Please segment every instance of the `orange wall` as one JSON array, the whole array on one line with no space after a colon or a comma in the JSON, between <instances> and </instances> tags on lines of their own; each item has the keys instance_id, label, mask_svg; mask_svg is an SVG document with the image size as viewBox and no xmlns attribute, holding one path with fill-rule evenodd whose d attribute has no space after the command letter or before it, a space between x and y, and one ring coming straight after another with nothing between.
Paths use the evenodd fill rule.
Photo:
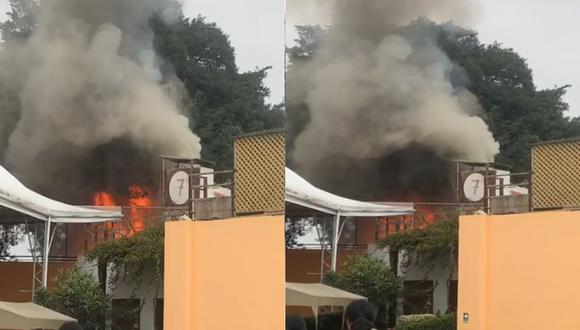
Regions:
<instances>
[{"instance_id":1,"label":"orange wall","mask_svg":"<svg viewBox=\"0 0 580 330\"><path fill-rule=\"evenodd\" d=\"M459 295L458 330L508 330L519 329L534 330L547 329L570 330L580 329L580 318L577 311L580 298L580 265L577 255L580 250L580 212L539 212L535 213L499 216L468 216L460 218L459 255ZM463 313L469 313L471 321L465 325L462 319Z\"/></svg>"},{"instance_id":2,"label":"orange wall","mask_svg":"<svg viewBox=\"0 0 580 330\"><path fill-rule=\"evenodd\" d=\"M30 302L31 298L33 263L29 262L0 262L0 301L17 302ZM70 262L50 262L48 276L49 283L49 287L53 285L59 275L63 272L74 267L76 263Z\"/></svg>"},{"instance_id":3,"label":"orange wall","mask_svg":"<svg viewBox=\"0 0 580 330\"><path fill-rule=\"evenodd\" d=\"M284 267L284 216L265 216L243 217L225 220L200 222L184 221L167 223L165 237L164 330L224 330L239 329L268 330L284 328L285 292Z\"/></svg>"}]
</instances>

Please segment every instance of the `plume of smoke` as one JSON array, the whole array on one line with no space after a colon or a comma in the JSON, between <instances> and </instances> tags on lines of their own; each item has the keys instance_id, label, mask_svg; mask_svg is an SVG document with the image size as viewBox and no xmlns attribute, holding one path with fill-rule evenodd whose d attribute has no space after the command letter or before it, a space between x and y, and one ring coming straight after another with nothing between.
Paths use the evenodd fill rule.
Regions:
<instances>
[{"instance_id":1,"label":"plume of smoke","mask_svg":"<svg viewBox=\"0 0 580 330\"><path fill-rule=\"evenodd\" d=\"M312 175L318 163L337 155L358 159L378 158L415 145L426 147L442 158L455 158L474 161L492 161L500 149L483 120L475 115L481 110L477 100L466 88L453 85L450 78L455 66L436 43L434 34L421 29L411 29L402 34L397 27L408 23L420 16L442 20L475 17L470 13L471 3L466 0L431 1L427 0L355 0L351 1L329 1L334 13L331 30L323 42L322 49L310 62L299 63L288 73L287 98L289 104L309 106L310 122L295 141L294 160L305 175Z\"/></svg>"},{"instance_id":2,"label":"plume of smoke","mask_svg":"<svg viewBox=\"0 0 580 330\"><path fill-rule=\"evenodd\" d=\"M137 149L150 155L171 154L186 157L200 157L200 140L189 128L188 119L181 114L182 93L175 93L175 79L163 79L157 66L149 20L155 13L165 20L174 20L180 16L180 6L172 0L47 0L40 3L37 26L29 40L20 43L9 42L0 53L0 79L7 81L18 91L21 111L19 119L9 138L5 158L6 164L28 183L38 186L50 183L55 175L76 166L89 159L97 148L117 140L129 141ZM83 174L78 170L67 174L72 177Z\"/></svg>"}]
</instances>

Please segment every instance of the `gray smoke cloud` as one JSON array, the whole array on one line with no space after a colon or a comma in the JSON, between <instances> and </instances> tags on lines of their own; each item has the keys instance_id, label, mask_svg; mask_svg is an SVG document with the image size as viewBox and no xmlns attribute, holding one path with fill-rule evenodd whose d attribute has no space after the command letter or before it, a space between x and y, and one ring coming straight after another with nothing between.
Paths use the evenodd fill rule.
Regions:
<instances>
[{"instance_id":1,"label":"gray smoke cloud","mask_svg":"<svg viewBox=\"0 0 580 330\"><path fill-rule=\"evenodd\" d=\"M432 1L428 0L355 0L349 1L328 1L323 3L332 11L331 30L323 40L321 51L309 62L295 63L287 78L287 100L290 105L307 104L310 114L310 122L296 139L293 160L303 173L308 175L326 159L340 155L354 159L366 159L387 156L399 150L415 145L426 147L442 158L453 158L472 161L491 162L499 151L499 147L484 121L475 115L482 111L477 100L466 88L452 84L451 77L456 68L437 44L434 36L428 31L417 29L399 33L397 27L407 24L421 16L438 21L452 20L462 22L476 19L472 2L465 0Z\"/></svg>"},{"instance_id":2,"label":"gray smoke cloud","mask_svg":"<svg viewBox=\"0 0 580 330\"><path fill-rule=\"evenodd\" d=\"M137 149L151 155L168 154L186 157L199 157L201 148L199 138L190 130L188 119L182 115L183 90L178 79L163 79L158 67L158 61L153 46L153 35L147 23L155 12L168 22L179 17L180 8L173 0L46 0L40 2L36 27L32 35L26 42L8 42L0 52L0 78L18 92L20 107L19 119L7 142L5 161L8 166L27 182L39 185L55 179L50 175L59 173L73 165L81 166L96 148L120 139L128 141ZM0 109L0 115L9 109ZM77 170L76 176L83 175Z\"/></svg>"}]
</instances>

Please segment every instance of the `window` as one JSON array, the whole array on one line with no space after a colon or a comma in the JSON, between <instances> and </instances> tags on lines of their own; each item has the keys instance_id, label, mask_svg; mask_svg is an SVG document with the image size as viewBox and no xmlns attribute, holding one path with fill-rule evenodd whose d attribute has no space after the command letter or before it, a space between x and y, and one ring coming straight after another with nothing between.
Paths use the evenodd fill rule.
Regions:
<instances>
[{"instance_id":1,"label":"window","mask_svg":"<svg viewBox=\"0 0 580 330\"><path fill-rule=\"evenodd\" d=\"M339 246L352 246L356 245L357 231L357 223L355 219L351 217L347 217L344 221L344 225L342 226L343 222L341 222L342 231L339 240ZM329 227L332 228L332 225Z\"/></svg>"},{"instance_id":2,"label":"window","mask_svg":"<svg viewBox=\"0 0 580 330\"><path fill-rule=\"evenodd\" d=\"M453 280L449 282L448 310L450 312L456 312L457 310L458 298L458 282L455 280Z\"/></svg>"},{"instance_id":3,"label":"window","mask_svg":"<svg viewBox=\"0 0 580 330\"><path fill-rule=\"evenodd\" d=\"M156 299L155 302L155 330L163 330L163 313L164 303L163 299Z\"/></svg>"},{"instance_id":4,"label":"window","mask_svg":"<svg viewBox=\"0 0 580 330\"><path fill-rule=\"evenodd\" d=\"M141 301L138 299L112 299L112 330L140 330L140 321Z\"/></svg>"},{"instance_id":5,"label":"window","mask_svg":"<svg viewBox=\"0 0 580 330\"><path fill-rule=\"evenodd\" d=\"M403 315L422 314L433 314L433 281L405 281L403 285Z\"/></svg>"}]
</instances>

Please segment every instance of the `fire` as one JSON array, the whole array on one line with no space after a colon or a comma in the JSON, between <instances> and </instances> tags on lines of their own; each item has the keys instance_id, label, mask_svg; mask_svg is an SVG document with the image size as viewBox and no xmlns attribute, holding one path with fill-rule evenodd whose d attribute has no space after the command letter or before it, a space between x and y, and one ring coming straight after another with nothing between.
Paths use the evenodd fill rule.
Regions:
<instances>
[{"instance_id":1,"label":"fire","mask_svg":"<svg viewBox=\"0 0 580 330\"><path fill-rule=\"evenodd\" d=\"M115 206L117 205L114 198L111 193L105 192L97 192L93 197L93 204L96 206ZM104 239L111 236L114 230L114 226L113 223L108 223L104 225L104 231L102 234ZM97 225L94 229L95 229L98 237L99 235L99 226Z\"/></svg>"},{"instance_id":2,"label":"fire","mask_svg":"<svg viewBox=\"0 0 580 330\"><path fill-rule=\"evenodd\" d=\"M415 207L416 211L416 215L404 216L400 217L397 219L389 219L385 218L380 220L380 225L383 229L379 235L380 238L386 238L388 235L411 229L420 229L436 222L438 218L434 211L434 209L428 205L421 203L423 200L419 194L410 192L412 193L405 194L405 196L400 200L416 203Z\"/></svg>"},{"instance_id":3,"label":"fire","mask_svg":"<svg viewBox=\"0 0 580 330\"><path fill-rule=\"evenodd\" d=\"M114 224L110 223L106 225L106 230L111 233L105 235L110 236L115 231L115 236L119 235L124 236L131 236L136 232L144 230L144 221L146 217L147 209L152 206L152 201L146 189L138 185L133 185L128 188L128 197L123 198L119 197L115 198L111 193L104 191L95 193L93 197L93 204L96 206L116 206L120 205L117 201L120 199L124 200L129 209L129 222L118 223Z\"/></svg>"},{"instance_id":4,"label":"fire","mask_svg":"<svg viewBox=\"0 0 580 330\"><path fill-rule=\"evenodd\" d=\"M146 211L146 208L150 208L152 206L152 202L147 191L143 187L136 185L132 185L129 189L129 205L131 209L130 213L131 215L131 223L134 231L140 231L144 229L144 224L143 224Z\"/></svg>"},{"instance_id":5,"label":"fire","mask_svg":"<svg viewBox=\"0 0 580 330\"><path fill-rule=\"evenodd\" d=\"M93 198L93 202L95 206L116 206L116 203L113 197L110 193L106 192L99 192L95 194Z\"/></svg>"}]
</instances>

